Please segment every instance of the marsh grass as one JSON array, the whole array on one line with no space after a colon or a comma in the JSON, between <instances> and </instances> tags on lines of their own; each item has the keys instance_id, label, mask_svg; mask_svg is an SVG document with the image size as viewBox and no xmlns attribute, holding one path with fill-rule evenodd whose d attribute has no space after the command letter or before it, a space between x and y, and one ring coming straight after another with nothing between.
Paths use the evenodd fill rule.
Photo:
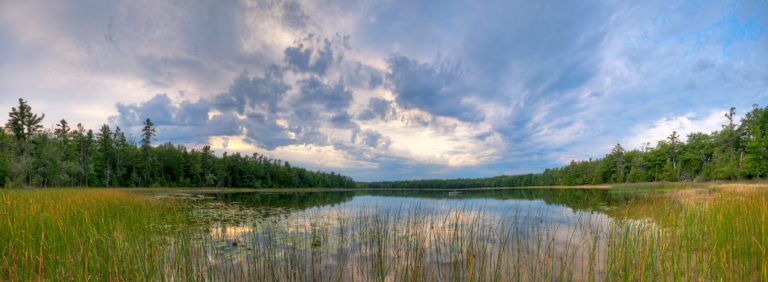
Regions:
<instances>
[{"instance_id":1,"label":"marsh grass","mask_svg":"<svg viewBox=\"0 0 768 282\"><path fill-rule=\"evenodd\" d=\"M609 280L707 280L744 281L768 281L768 257L765 249L768 244L768 187L761 185L734 184L722 187L678 191L652 195L641 201L634 202L615 212L615 217L625 219L610 230L607 264Z\"/></svg>"},{"instance_id":2,"label":"marsh grass","mask_svg":"<svg viewBox=\"0 0 768 282\"><path fill-rule=\"evenodd\" d=\"M50 189L46 190L6 190L0 192L0 280L105 280L144 279L158 276L163 273L164 257L156 254L170 245L169 240L179 233L178 227L185 226L183 206L158 202L126 191L98 189Z\"/></svg>"},{"instance_id":3,"label":"marsh grass","mask_svg":"<svg viewBox=\"0 0 768 282\"><path fill-rule=\"evenodd\" d=\"M465 206L438 213L427 207L379 207L350 211L339 207L263 217L257 209L197 199L157 198L121 190L88 189L28 190L0 191L0 280L213 280L290 281L500 281L700 280L768 281L766 249L768 242L768 190L763 186L730 185L721 187L673 187L662 193L652 193L602 213L575 212L559 220L552 219L543 209L516 209L500 214L490 212L482 206Z\"/></svg>"}]
</instances>

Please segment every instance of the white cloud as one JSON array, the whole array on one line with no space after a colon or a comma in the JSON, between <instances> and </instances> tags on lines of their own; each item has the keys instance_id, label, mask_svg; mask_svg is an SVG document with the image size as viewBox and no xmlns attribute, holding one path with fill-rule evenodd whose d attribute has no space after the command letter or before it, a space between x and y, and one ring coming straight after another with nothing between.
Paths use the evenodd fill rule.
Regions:
<instances>
[{"instance_id":1,"label":"white cloud","mask_svg":"<svg viewBox=\"0 0 768 282\"><path fill-rule=\"evenodd\" d=\"M410 1L301 1L287 14L284 1L85 1L75 0L66 4L31 0L0 2L0 108L10 109L20 96L28 99L36 112L45 112L48 127L61 118L95 128L115 112L115 103L138 104L159 93L166 93L173 102L211 97L228 91L229 84L244 71L259 76L273 64L284 64L284 48L301 43L318 51L325 44L317 39L327 38L333 42L334 60L319 80L330 86L341 84L354 96L340 112L296 108L302 97L298 83L315 75L286 71L282 80L291 87L277 106L278 113L264 113L275 119L273 131L285 131L290 142L257 148L246 138L213 136L210 141L218 151L262 152L284 159L302 161L314 167L391 170L408 167L413 176L435 170L435 176L448 176L473 169L477 177L500 171L529 172L588 157L600 157L619 141L627 148L639 148L643 142L655 143L677 130L684 139L689 132L718 130L724 121L723 112L710 109L732 106L742 109L766 100L768 80L765 4L752 2L749 9L721 3L677 2L671 5L657 0L636 3L590 2L571 3L574 8L512 1L492 2L455 2L433 5ZM398 102L398 95L386 89L387 58L397 54L420 62L449 61L464 66L456 76L427 86L436 89L463 79L467 87L437 111L428 111L435 100L417 93L425 102L406 110L393 104L397 112L385 118L354 120L367 108L372 97ZM473 123L446 117L469 106L480 110L485 118ZM326 120L347 115L351 118L342 126L330 125ZM314 114L296 118L294 110ZM275 134L265 131L261 136L270 139ZM212 108L208 119L219 113ZM356 134L368 132L367 140ZM242 122L247 116L234 113ZM374 84L370 77L383 79Z\"/></svg>"},{"instance_id":2,"label":"white cloud","mask_svg":"<svg viewBox=\"0 0 768 282\"><path fill-rule=\"evenodd\" d=\"M274 159L280 159L284 161L288 161L295 165L320 169L336 168L337 169L342 168L369 169L376 168L378 165L372 162L361 160L345 151L335 149L333 146L319 146L307 144L281 146L271 150L260 148L244 141L242 137L217 137L209 137L209 142L213 150L218 154L225 152L233 153L236 152L248 155L255 153L262 154Z\"/></svg>"},{"instance_id":3,"label":"white cloud","mask_svg":"<svg viewBox=\"0 0 768 282\"><path fill-rule=\"evenodd\" d=\"M706 115L702 116L698 116L694 113L689 113L682 116L662 118L649 125L641 124L633 127L632 132L636 132L636 134L623 139L621 143L624 148L629 149L640 149L644 142L650 142L651 146L655 146L658 141L666 139L674 130L678 133L683 142L688 134L699 132L708 133L721 129L721 126L727 121L725 117L727 111L713 110ZM739 120L739 118L734 119Z\"/></svg>"},{"instance_id":4,"label":"white cloud","mask_svg":"<svg viewBox=\"0 0 768 282\"><path fill-rule=\"evenodd\" d=\"M396 113L397 117L385 120L377 119L361 123L361 128L377 130L392 141L388 152L398 157L413 160L420 163L444 165L453 167L458 166L477 165L498 160L501 156L501 150L505 147L503 139L500 134L491 131L491 126L487 124L476 124L460 121L454 118L433 116L423 111L416 109L405 110L398 108ZM476 136L490 133L487 137L481 140ZM418 122L419 120L429 122L424 124Z\"/></svg>"}]
</instances>

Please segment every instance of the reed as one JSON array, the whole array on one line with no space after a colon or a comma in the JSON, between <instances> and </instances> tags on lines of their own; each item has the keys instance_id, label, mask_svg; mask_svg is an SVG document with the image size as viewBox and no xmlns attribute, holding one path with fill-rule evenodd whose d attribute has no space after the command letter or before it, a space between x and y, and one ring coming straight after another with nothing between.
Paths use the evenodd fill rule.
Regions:
<instances>
[{"instance_id":1,"label":"reed","mask_svg":"<svg viewBox=\"0 0 768 282\"><path fill-rule=\"evenodd\" d=\"M168 240L181 230L175 229L186 225L181 210L184 206L161 203L126 191L99 189L49 189L45 190L5 190L0 193L0 217L3 221L0 225L0 280L63 280L122 280L128 278L142 278L157 277L162 271L163 258L156 255L159 251L168 247Z\"/></svg>"},{"instance_id":2,"label":"reed","mask_svg":"<svg viewBox=\"0 0 768 282\"><path fill-rule=\"evenodd\" d=\"M768 281L768 258L765 247L768 243L768 217L768 187L760 185L736 184L715 187L710 189L686 190L653 195L643 200L630 204L617 214L617 218L623 218L610 230L609 245L607 256L608 278L612 280L716 280L739 281Z\"/></svg>"},{"instance_id":3,"label":"reed","mask_svg":"<svg viewBox=\"0 0 768 282\"><path fill-rule=\"evenodd\" d=\"M338 208L302 212L284 216L259 217L250 209L231 204L200 200L159 198L134 193L128 190L84 189L18 190L0 191L0 280L217 280L284 281L492 281L704 280L768 281L766 246L768 242L768 190L764 186L730 184L698 187L678 186L666 187L662 193L652 193L601 213L576 212L562 220L554 220L544 211L533 208L509 210L502 214L490 212L481 205L471 205L438 212L428 207L373 207L357 210Z\"/></svg>"}]
</instances>

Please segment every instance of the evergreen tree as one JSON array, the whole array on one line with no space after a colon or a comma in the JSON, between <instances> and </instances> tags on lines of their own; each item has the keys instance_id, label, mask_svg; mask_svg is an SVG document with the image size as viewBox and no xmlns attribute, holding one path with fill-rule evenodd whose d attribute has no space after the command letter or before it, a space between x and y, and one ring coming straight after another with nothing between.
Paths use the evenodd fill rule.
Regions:
<instances>
[{"instance_id":1,"label":"evergreen tree","mask_svg":"<svg viewBox=\"0 0 768 282\"><path fill-rule=\"evenodd\" d=\"M61 119L57 125L57 127L54 131L57 136L59 139L64 141L68 139L68 135L70 130L70 128L66 120L65 119Z\"/></svg>"},{"instance_id":2,"label":"evergreen tree","mask_svg":"<svg viewBox=\"0 0 768 282\"><path fill-rule=\"evenodd\" d=\"M745 144L745 148L744 152L746 156L743 161L741 173L742 176L758 179L765 178L768 173L768 107L761 109L754 104L753 110L746 115L742 121L740 129Z\"/></svg>"},{"instance_id":3,"label":"evergreen tree","mask_svg":"<svg viewBox=\"0 0 768 282\"><path fill-rule=\"evenodd\" d=\"M32 108L21 98L19 98L19 104L18 108L12 107L7 125L6 125L16 137L17 139L22 140L27 139L27 137L38 132L42 127L41 122L46 114L39 116L31 112Z\"/></svg>"},{"instance_id":4,"label":"evergreen tree","mask_svg":"<svg viewBox=\"0 0 768 282\"><path fill-rule=\"evenodd\" d=\"M574 161L562 167L547 169L543 173L471 179L462 179L377 182L356 184L351 178L332 172L310 171L293 165L289 162L255 153L247 157L238 153L215 155L210 146L189 149L183 146L167 143L153 147L151 143L157 132L152 121L147 118L140 133L140 143L129 137L118 126L113 132L108 125L101 126L96 134L79 124L73 130L63 118L54 128L46 129L39 125L43 117L32 113L31 107L21 98L18 106L11 109L7 126L0 131L0 186L15 187L23 186L42 187L73 186L144 186L148 185L206 187L350 187L393 188L458 188L545 185L576 185L652 181L702 181L716 179L747 179L762 180L768 177L768 107L760 108L756 106L739 121L735 121L735 108L725 114L726 121L721 130L709 133L691 133L683 143L676 131L655 146L645 143L640 150L626 150L618 144L602 158Z\"/></svg>"},{"instance_id":5,"label":"evergreen tree","mask_svg":"<svg viewBox=\"0 0 768 282\"><path fill-rule=\"evenodd\" d=\"M112 161L114 153L113 134L108 124L104 124L100 129L97 135L97 140L99 149L100 156L101 176L104 186L112 186L112 181L111 177L112 175Z\"/></svg>"},{"instance_id":6,"label":"evergreen tree","mask_svg":"<svg viewBox=\"0 0 768 282\"><path fill-rule=\"evenodd\" d=\"M143 149L147 149L151 144L151 139L156 136L156 130L152 121L148 118L144 121L144 126L142 130L141 137L142 135L141 144Z\"/></svg>"}]
</instances>

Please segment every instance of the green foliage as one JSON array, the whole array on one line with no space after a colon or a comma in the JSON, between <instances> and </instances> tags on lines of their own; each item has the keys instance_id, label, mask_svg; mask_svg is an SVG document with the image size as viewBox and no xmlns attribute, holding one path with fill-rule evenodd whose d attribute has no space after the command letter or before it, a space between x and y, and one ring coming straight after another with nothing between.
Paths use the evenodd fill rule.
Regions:
<instances>
[{"instance_id":1,"label":"green foliage","mask_svg":"<svg viewBox=\"0 0 768 282\"><path fill-rule=\"evenodd\" d=\"M163 265L165 251L171 248L164 238L180 233L169 226L192 226L186 219L186 213L182 206L172 202L155 200L125 191L100 189L0 190L0 214L11 219L0 224L0 281L58 280L158 280L149 278L162 275L165 271L156 265Z\"/></svg>"},{"instance_id":2,"label":"green foliage","mask_svg":"<svg viewBox=\"0 0 768 282\"><path fill-rule=\"evenodd\" d=\"M747 113L740 127L741 136L744 141L744 148L745 155L740 173L743 177L765 178L768 171L768 107L765 109L759 109L756 105L751 112Z\"/></svg>"},{"instance_id":3,"label":"green foliage","mask_svg":"<svg viewBox=\"0 0 768 282\"><path fill-rule=\"evenodd\" d=\"M359 183L360 187L381 188L446 188L503 187L565 185L579 185L657 181L688 181L758 179L768 177L768 107L760 108L755 105L752 111L746 114L739 125L735 120L735 109L731 108L725 115L727 123L722 126L722 130L713 132L709 134L697 132L688 135L684 143L677 132L673 132L664 140L660 140L654 148L648 143L640 150L626 151L619 143L601 159L582 161L573 161L564 167L548 169L540 174L517 175L475 179L427 180Z\"/></svg>"},{"instance_id":4,"label":"green foliage","mask_svg":"<svg viewBox=\"0 0 768 282\"><path fill-rule=\"evenodd\" d=\"M148 118L147 118L144 123L145 126L143 127L142 132L142 138L141 143L143 148L147 148L149 147L151 143L151 139L155 136L156 136L156 130L152 121Z\"/></svg>"},{"instance_id":5,"label":"green foliage","mask_svg":"<svg viewBox=\"0 0 768 282\"><path fill-rule=\"evenodd\" d=\"M6 126L16 137L18 139L22 140L39 131L43 127L40 124L45 115L39 116L31 112L31 107L21 98L19 98L19 108L13 107L10 113L8 122Z\"/></svg>"},{"instance_id":6,"label":"green foliage","mask_svg":"<svg viewBox=\"0 0 768 282\"><path fill-rule=\"evenodd\" d=\"M0 187L64 187L68 186L135 187L232 187L255 188L312 187L352 188L356 183L349 177L334 173L316 172L292 166L287 162L271 159L255 153L250 156L224 153L221 157L215 156L209 145L199 149L189 149L183 146L168 143L152 147L151 140L157 134L151 120L147 119L141 133L141 142L139 146L118 127L113 131L106 123L95 133L79 124L73 131L66 120L61 120L54 129L42 129L39 124L43 116L31 115L31 108L21 99L19 109L13 108L11 117L19 116L18 121L9 122L8 130L12 135L0 129ZM24 131L14 132L16 124L23 125Z\"/></svg>"},{"instance_id":7,"label":"green foliage","mask_svg":"<svg viewBox=\"0 0 768 282\"><path fill-rule=\"evenodd\" d=\"M30 107L23 99L19 99L19 106L12 108L9 121L0 135L0 186L58 187L63 186L111 186L132 187L151 186L174 187L238 187L261 188L300 187L433 188L516 187L524 186L579 185L656 181L688 181L754 179L766 178L768 174L768 108L755 107L737 124L735 120L735 108L726 114L727 121L719 132L690 134L683 142L676 131L653 147L649 143L641 149L626 150L619 143L604 158L572 162L566 166L546 170L542 173L474 179L427 180L362 183L357 184L349 177L333 173L316 172L292 166L288 163L254 153L250 156L224 153L218 158L209 146L192 149L169 143L154 146L150 143L157 132L151 120L145 120L139 145L119 128L113 130L105 124L95 133L79 124L72 130L66 120L62 120L52 129L43 129L40 123L45 115L32 114Z\"/></svg>"}]
</instances>

